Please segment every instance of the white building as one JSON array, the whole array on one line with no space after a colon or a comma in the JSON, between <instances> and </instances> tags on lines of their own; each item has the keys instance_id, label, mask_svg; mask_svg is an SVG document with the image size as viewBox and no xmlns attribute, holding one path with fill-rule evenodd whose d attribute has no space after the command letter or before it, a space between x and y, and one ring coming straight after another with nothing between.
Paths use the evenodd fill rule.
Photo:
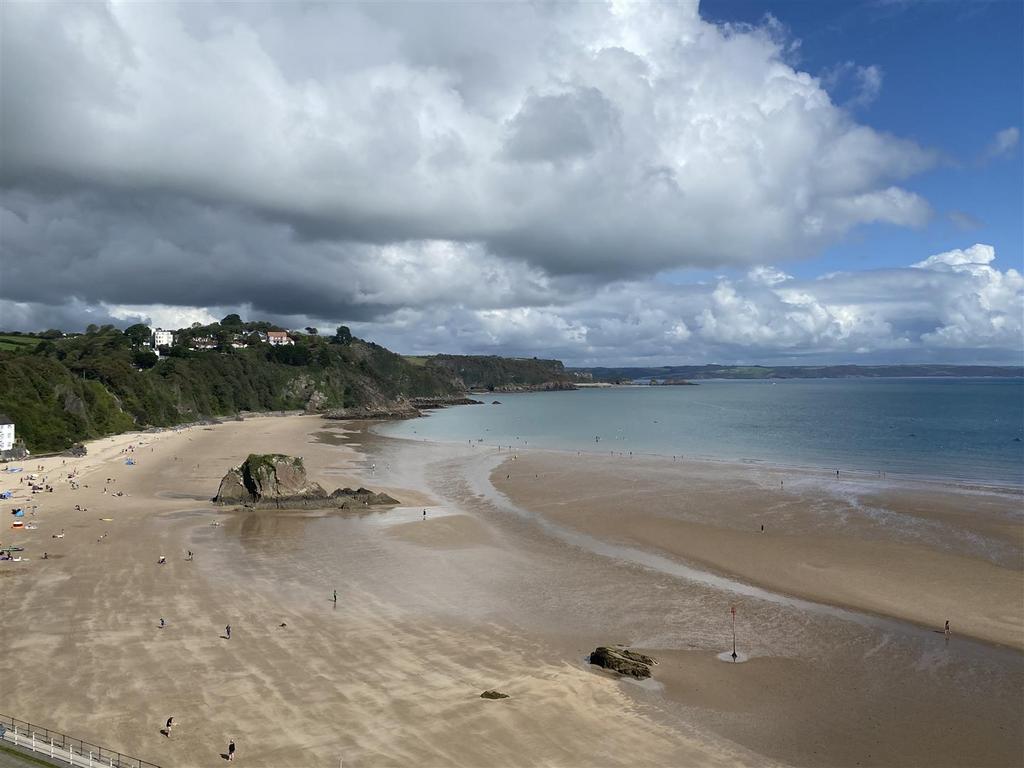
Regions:
<instances>
[{"instance_id":1,"label":"white building","mask_svg":"<svg viewBox=\"0 0 1024 768\"><path fill-rule=\"evenodd\" d=\"M15 426L13 421L5 415L0 414L0 451L7 451L13 448L15 440Z\"/></svg>"},{"instance_id":2,"label":"white building","mask_svg":"<svg viewBox=\"0 0 1024 768\"><path fill-rule=\"evenodd\" d=\"M166 347L173 346L174 340L174 336L172 332L158 328L153 332L153 346L155 347L168 346Z\"/></svg>"},{"instance_id":3,"label":"white building","mask_svg":"<svg viewBox=\"0 0 1024 768\"><path fill-rule=\"evenodd\" d=\"M286 332L270 331L267 334L269 344L276 346L283 345L293 345L294 341L290 338Z\"/></svg>"}]
</instances>

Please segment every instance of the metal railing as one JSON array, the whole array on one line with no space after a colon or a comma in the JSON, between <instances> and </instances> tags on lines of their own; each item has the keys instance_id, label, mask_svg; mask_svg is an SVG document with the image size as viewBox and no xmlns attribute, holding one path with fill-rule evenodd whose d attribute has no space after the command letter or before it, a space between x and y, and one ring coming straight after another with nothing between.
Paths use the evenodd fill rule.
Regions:
<instances>
[{"instance_id":1,"label":"metal railing","mask_svg":"<svg viewBox=\"0 0 1024 768\"><path fill-rule=\"evenodd\" d=\"M78 739L59 732L29 723L0 713L0 742L7 742L77 767L86 768L160 768L156 764Z\"/></svg>"}]
</instances>

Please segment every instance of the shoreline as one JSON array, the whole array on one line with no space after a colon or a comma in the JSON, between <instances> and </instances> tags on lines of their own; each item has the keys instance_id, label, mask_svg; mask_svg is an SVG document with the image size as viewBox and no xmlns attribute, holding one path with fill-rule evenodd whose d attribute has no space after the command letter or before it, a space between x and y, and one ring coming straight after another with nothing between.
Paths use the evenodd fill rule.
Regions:
<instances>
[{"instance_id":1,"label":"shoreline","mask_svg":"<svg viewBox=\"0 0 1024 768\"><path fill-rule=\"evenodd\" d=\"M523 451L539 451L566 456L579 454L597 458L617 457L658 459L675 462L680 465L702 464L740 468L761 468L767 470L801 472L818 474L830 479L835 469L817 465L793 464L753 458L722 458L710 456L635 451L631 454L627 451L610 451L606 453L592 450L541 446L518 446L501 443L500 450ZM847 469L840 467L842 480L863 481L877 481L885 491L887 483L897 489L918 486L956 492L979 493L1024 497L1024 484L1018 486L938 475L921 475L886 471L884 477L879 477L878 472L864 469ZM391 435L381 431L394 422L381 419L366 419L351 422L367 425L370 432L382 438L407 442L412 444L429 443L450 446L465 446L461 441ZM473 445L490 449L497 449L499 444L483 441L473 441ZM434 409L430 409L419 418L428 418Z\"/></svg>"}]
</instances>

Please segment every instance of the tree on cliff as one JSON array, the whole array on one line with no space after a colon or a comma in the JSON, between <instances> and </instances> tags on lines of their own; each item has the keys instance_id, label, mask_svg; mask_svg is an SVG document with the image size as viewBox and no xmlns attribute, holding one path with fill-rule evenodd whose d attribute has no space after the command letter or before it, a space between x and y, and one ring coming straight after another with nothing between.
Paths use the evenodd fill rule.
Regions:
<instances>
[{"instance_id":1,"label":"tree on cliff","mask_svg":"<svg viewBox=\"0 0 1024 768\"><path fill-rule=\"evenodd\" d=\"M133 347L138 347L147 343L150 339L152 335L151 329L145 324L138 323L127 327L123 332L130 342Z\"/></svg>"},{"instance_id":2,"label":"tree on cliff","mask_svg":"<svg viewBox=\"0 0 1024 768\"><path fill-rule=\"evenodd\" d=\"M342 325L337 328L334 338L334 342L346 345L351 343L353 339L350 329L346 326Z\"/></svg>"}]
</instances>

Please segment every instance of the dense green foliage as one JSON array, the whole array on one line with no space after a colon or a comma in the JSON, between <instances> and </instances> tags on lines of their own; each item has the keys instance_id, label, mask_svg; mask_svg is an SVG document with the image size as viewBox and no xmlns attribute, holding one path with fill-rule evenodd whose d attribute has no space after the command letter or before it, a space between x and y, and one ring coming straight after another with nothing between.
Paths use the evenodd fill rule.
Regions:
<instances>
[{"instance_id":1,"label":"dense green foliage","mask_svg":"<svg viewBox=\"0 0 1024 768\"><path fill-rule=\"evenodd\" d=\"M459 381L469 389L493 389L505 386L537 386L553 382L567 382L572 379L566 372L561 361L532 358L504 358L493 356L436 355L424 358L411 358L410 362L426 369L441 372Z\"/></svg>"},{"instance_id":2,"label":"dense green foliage","mask_svg":"<svg viewBox=\"0 0 1024 768\"><path fill-rule=\"evenodd\" d=\"M135 428L173 425L246 411L334 408L382 404L404 397L433 397L454 394L458 387L437 371L413 365L378 345L351 338L298 337L296 345L275 347L257 343L248 348L234 349L230 343L235 334L270 328L269 324L239 323L227 329L219 324L191 329L181 334L169 354L158 359L142 344L143 333L134 327L128 335L110 326L91 328L88 334L59 338L33 338L33 346L21 345L18 351L0 352L0 410L14 419L18 435L32 451L61 450L78 441ZM218 350L193 351L184 346L191 338L218 337Z\"/></svg>"}]
</instances>

